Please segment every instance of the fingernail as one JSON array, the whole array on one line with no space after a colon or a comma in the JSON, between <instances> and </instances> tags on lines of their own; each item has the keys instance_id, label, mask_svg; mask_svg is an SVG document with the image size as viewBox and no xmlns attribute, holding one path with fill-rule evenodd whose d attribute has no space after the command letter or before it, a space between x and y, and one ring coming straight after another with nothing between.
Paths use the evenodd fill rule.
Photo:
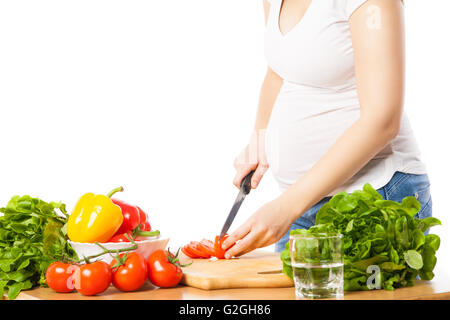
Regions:
<instances>
[{"instance_id":1,"label":"fingernail","mask_svg":"<svg viewBox=\"0 0 450 320\"><path fill-rule=\"evenodd\" d=\"M227 252L225 255L226 260L227 259L231 258L230 257L230 256Z\"/></svg>"}]
</instances>

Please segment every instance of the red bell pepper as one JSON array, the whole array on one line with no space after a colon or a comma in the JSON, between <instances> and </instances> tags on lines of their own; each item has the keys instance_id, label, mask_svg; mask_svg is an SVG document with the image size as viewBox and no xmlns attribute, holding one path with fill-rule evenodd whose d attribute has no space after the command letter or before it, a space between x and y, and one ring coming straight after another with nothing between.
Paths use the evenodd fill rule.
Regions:
<instances>
[{"instance_id":1,"label":"red bell pepper","mask_svg":"<svg viewBox=\"0 0 450 320\"><path fill-rule=\"evenodd\" d=\"M130 242L125 235L126 233L129 238L136 240L144 240L148 237L156 236L160 234L158 230L152 231L147 215L140 207L131 205L124 201L117 199L111 199L113 203L120 207L122 212L123 218L122 224L118 230L114 235L108 242Z\"/></svg>"},{"instance_id":2,"label":"red bell pepper","mask_svg":"<svg viewBox=\"0 0 450 320\"><path fill-rule=\"evenodd\" d=\"M139 210L140 220L140 229L143 231L151 231L151 226L148 220L148 217L146 213L138 206L137 205L138 212Z\"/></svg>"},{"instance_id":3,"label":"red bell pepper","mask_svg":"<svg viewBox=\"0 0 450 320\"><path fill-rule=\"evenodd\" d=\"M111 199L113 203L117 205L121 208L123 217L124 218L122 224L116 233L117 234L122 234L135 229L140 225L140 215L139 211L137 207L129 204L124 201L116 199Z\"/></svg>"}]
</instances>

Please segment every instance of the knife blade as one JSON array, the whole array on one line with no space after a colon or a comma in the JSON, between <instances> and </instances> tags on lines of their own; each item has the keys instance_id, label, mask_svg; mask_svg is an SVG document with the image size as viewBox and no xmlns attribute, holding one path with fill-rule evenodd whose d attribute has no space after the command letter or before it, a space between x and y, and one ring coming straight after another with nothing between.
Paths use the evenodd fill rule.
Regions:
<instances>
[{"instance_id":1,"label":"knife blade","mask_svg":"<svg viewBox=\"0 0 450 320\"><path fill-rule=\"evenodd\" d=\"M235 201L225 222L219 237L219 241L222 239L229 229L231 225L234 220L239 209L247 194L250 192L251 188L251 179L255 171L256 170L252 170L250 173L245 176L241 182L240 189Z\"/></svg>"}]
</instances>

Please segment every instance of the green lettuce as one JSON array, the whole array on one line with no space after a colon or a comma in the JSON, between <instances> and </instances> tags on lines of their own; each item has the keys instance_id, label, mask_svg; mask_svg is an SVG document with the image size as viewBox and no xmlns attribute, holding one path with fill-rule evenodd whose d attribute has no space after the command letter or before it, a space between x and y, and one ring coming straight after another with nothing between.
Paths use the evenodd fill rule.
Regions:
<instances>
[{"instance_id":1,"label":"green lettuce","mask_svg":"<svg viewBox=\"0 0 450 320\"><path fill-rule=\"evenodd\" d=\"M67 221L67 215L64 204L53 202L48 203L37 198L27 196L15 196L9 201L6 207L0 209L3 214L0 218L0 295L7 291L9 299L15 299L21 291L40 285L46 286L45 271L52 262L62 260L66 258L77 258L75 252L68 242L64 227ZM62 215L56 213L54 209L59 209Z\"/></svg>"},{"instance_id":2,"label":"green lettuce","mask_svg":"<svg viewBox=\"0 0 450 320\"><path fill-rule=\"evenodd\" d=\"M369 290L368 281L373 273L369 273L369 266L377 266L379 271L376 276L381 288L387 290L414 285L414 280L418 276L423 280L431 280L434 276L433 270L436 264L436 252L440 245L440 237L434 234L423 234L431 227L442 223L434 217L429 217L422 220L414 218L421 208L420 202L414 197L406 197L400 203L384 199L370 184L365 184L362 190L357 190L350 194L343 192L337 194L321 207L316 216L316 224L308 230L300 229L292 230L290 234L339 233L343 234L342 245L344 256L344 290ZM281 259L283 263L283 272L292 278L292 271L289 247L289 242L281 253Z\"/></svg>"}]
</instances>

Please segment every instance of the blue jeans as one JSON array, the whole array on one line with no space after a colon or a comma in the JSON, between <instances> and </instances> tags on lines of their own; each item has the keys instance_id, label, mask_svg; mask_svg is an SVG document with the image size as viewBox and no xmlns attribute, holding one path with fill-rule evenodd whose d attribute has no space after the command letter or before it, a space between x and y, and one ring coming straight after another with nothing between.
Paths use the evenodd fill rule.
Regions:
<instances>
[{"instance_id":1,"label":"blue jeans","mask_svg":"<svg viewBox=\"0 0 450 320\"><path fill-rule=\"evenodd\" d=\"M419 175L396 172L388 183L383 187L377 190L386 200L392 200L400 203L404 197L411 196L415 196L421 204L421 210L417 213L415 217L421 219L432 216L432 201L430 191L430 183L427 175L423 174ZM289 234L290 230L299 229L308 229L315 224L315 217L321 206L330 200L330 197L326 197L316 204L302 215L299 219L294 222L290 229L275 245L275 251L280 252L285 248L285 244L289 241Z\"/></svg>"}]
</instances>

